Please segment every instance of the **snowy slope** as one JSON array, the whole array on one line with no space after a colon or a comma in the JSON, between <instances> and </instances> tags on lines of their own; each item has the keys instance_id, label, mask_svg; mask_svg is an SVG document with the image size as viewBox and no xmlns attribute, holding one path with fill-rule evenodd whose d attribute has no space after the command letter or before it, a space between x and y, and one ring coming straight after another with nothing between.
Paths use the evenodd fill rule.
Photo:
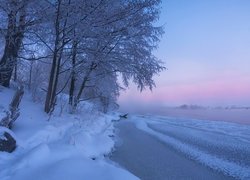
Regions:
<instances>
[{"instance_id":1,"label":"snowy slope","mask_svg":"<svg viewBox=\"0 0 250 180\"><path fill-rule=\"evenodd\" d=\"M130 121L135 123L138 129L142 130L152 135L164 143L170 146L175 150L183 154L187 157L213 169L217 170L229 176L239 179L250 179L250 126L231 123L212 121L173 118L167 117L145 116L133 116Z\"/></svg>"},{"instance_id":2,"label":"snowy slope","mask_svg":"<svg viewBox=\"0 0 250 180\"><path fill-rule=\"evenodd\" d=\"M137 179L135 176L124 170L109 163L103 156L111 152L114 145L113 139L109 136L113 134L113 126L111 120L117 118L113 115L106 115L96 112L84 112L74 115L66 113L54 114L48 122L49 117L42 110L42 105L33 103L26 93L21 103L21 115L16 122L13 129L18 141L18 147L12 154L0 152L0 180L31 180L35 179L58 180L56 179L65 180L100 179ZM0 107L6 109L14 91L5 89L1 89L0 94Z\"/></svg>"}]
</instances>

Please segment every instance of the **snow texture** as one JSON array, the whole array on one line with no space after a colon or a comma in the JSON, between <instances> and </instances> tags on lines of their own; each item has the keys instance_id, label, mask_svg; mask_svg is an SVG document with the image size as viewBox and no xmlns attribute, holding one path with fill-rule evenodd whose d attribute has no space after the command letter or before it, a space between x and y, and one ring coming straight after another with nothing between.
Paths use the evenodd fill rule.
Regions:
<instances>
[{"instance_id":1,"label":"snow texture","mask_svg":"<svg viewBox=\"0 0 250 180\"><path fill-rule=\"evenodd\" d=\"M106 179L137 179L135 176L117 166L113 165L105 159L104 155L108 154L112 151L114 144L114 140L109 136L113 134L113 128L112 120L118 117L114 115L106 115L96 112L89 113L83 112L75 115L66 113L54 114L50 118L43 112L40 104L35 104L31 101L31 97L26 94L22 100L20 109L21 114L15 123L11 133L18 141L18 148L11 154L3 152L0 153L0 180L33 180L34 176L38 180L46 179L47 180L59 180ZM4 88L0 93L0 105L6 108L13 92Z\"/></svg>"},{"instance_id":2,"label":"snow texture","mask_svg":"<svg viewBox=\"0 0 250 180\"><path fill-rule=\"evenodd\" d=\"M250 179L250 126L231 123L201 120L181 119L165 117L134 116L131 121L136 123L137 128L146 132L149 133L163 142L171 146L176 150L184 154L188 157L200 163L225 174L239 179Z\"/></svg>"}]
</instances>

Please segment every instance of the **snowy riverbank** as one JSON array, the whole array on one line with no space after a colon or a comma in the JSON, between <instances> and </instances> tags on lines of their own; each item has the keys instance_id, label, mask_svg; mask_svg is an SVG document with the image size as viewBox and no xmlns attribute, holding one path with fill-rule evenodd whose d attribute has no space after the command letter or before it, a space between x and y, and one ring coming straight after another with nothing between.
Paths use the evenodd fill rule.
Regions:
<instances>
[{"instance_id":1,"label":"snowy riverbank","mask_svg":"<svg viewBox=\"0 0 250 180\"><path fill-rule=\"evenodd\" d=\"M21 115L14 124L13 131L18 141L18 148L12 153L8 153L0 152L0 180L33 180L34 178L37 180L59 180L105 179L109 180L114 179L138 179L130 173L110 163L104 156L109 154L112 150L115 142L112 138L114 129L112 120L119 117L116 115L105 115L89 109L75 115L62 112L54 114L48 122L49 117L44 113L41 105L33 103L30 97L26 94L21 103ZM14 92L11 90L1 89L0 94L0 101L1 109L8 107L8 105Z\"/></svg>"},{"instance_id":2,"label":"snowy riverbank","mask_svg":"<svg viewBox=\"0 0 250 180\"><path fill-rule=\"evenodd\" d=\"M115 141L114 143L115 129L113 121L119 119L118 114L115 113L107 115L94 111L87 104L83 111L73 114L62 111L63 104L59 104L53 115L49 118L43 111L41 105L33 103L30 96L26 94L21 103L21 115L15 123L13 129L19 147L12 154L0 152L0 180L33 180L34 176L38 180L59 180L104 179L122 179L126 180L139 178L146 179L177 179L181 178L204 179L229 179L233 178L242 179L250 179L250 126L240 124L225 122L200 120L196 120L187 118L175 118L160 116L138 116L134 115L117 123L121 140L116 143L116 150L110 159L119 163L124 169L114 163L106 158L114 149ZM0 109L7 108L14 91L5 89L1 89L0 94Z\"/></svg>"}]
</instances>

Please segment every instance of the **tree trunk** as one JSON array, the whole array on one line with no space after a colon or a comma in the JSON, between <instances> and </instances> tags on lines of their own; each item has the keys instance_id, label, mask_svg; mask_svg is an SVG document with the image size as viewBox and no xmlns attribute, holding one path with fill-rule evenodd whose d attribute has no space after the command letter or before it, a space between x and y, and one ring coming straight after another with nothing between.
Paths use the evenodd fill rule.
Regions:
<instances>
[{"instance_id":1,"label":"tree trunk","mask_svg":"<svg viewBox=\"0 0 250 180\"><path fill-rule=\"evenodd\" d=\"M16 22L16 13L15 11L11 11L8 15L8 22L7 33L5 37L5 43L4 52L0 62L0 84L6 87L9 87L9 85L11 77L12 72L14 68L14 65L16 61L16 50L17 52L15 41Z\"/></svg>"},{"instance_id":2,"label":"tree trunk","mask_svg":"<svg viewBox=\"0 0 250 180\"><path fill-rule=\"evenodd\" d=\"M17 63L16 61L14 68L14 75L13 79L16 83L17 81Z\"/></svg>"},{"instance_id":3,"label":"tree trunk","mask_svg":"<svg viewBox=\"0 0 250 180\"><path fill-rule=\"evenodd\" d=\"M75 69L76 61L77 47L77 43L75 40L73 43L72 58L72 67L71 80L70 84L69 97L69 103L72 107L73 104L74 94L75 89L76 75Z\"/></svg>"},{"instance_id":4,"label":"tree trunk","mask_svg":"<svg viewBox=\"0 0 250 180\"><path fill-rule=\"evenodd\" d=\"M70 83L69 98L69 104L72 105L73 105L74 94L75 88L75 83L76 81L75 74L76 73L72 72L71 82Z\"/></svg>"},{"instance_id":5,"label":"tree trunk","mask_svg":"<svg viewBox=\"0 0 250 180\"><path fill-rule=\"evenodd\" d=\"M19 116L20 115L19 108L20 103L22 99L24 93L23 86L20 86L16 92L9 106L9 111L6 111L6 116L2 119L0 119L0 126L5 126L3 127L11 128L13 124Z\"/></svg>"},{"instance_id":6,"label":"tree trunk","mask_svg":"<svg viewBox=\"0 0 250 180\"><path fill-rule=\"evenodd\" d=\"M25 27L26 15L25 9L24 5L21 9L17 10L18 3L14 1L12 1L11 6L12 4L12 9L8 15L8 22L7 33L5 37L5 46L3 55L0 62L0 83L2 86L9 87L10 83L11 76L17 61L18 53L20 49L23 40Z\"/></svg>"},{"instance_id":7,"label":"tree trunk","mask_svg":"<svg viewBox=\"0 0 250 180\"><path fill-rule=\"evenodd\" d=\"M30 63L29 77L28 87L30 91L31 89L32 79L33 65L34 61L32 60Z\"/></svg>"},{"instance_id":8,"label":"tree trunk","mask_svg":"<svg viewBox=\"0 0 250 180\"><path fill-rule=\"evenodd\" d=\"M19 116L20 114L19 110L19 106L23 96L24 92L23 86L20 86L16 92L14 96L10 105L10 118L11 120L9 124L9 126L11 129L13 124Z\"/></svg>"},{"instance_id":9,"label":"tree trunk","mask_svg":"<svg viewBox=\"0 0 250 180\"><path fill-rule=\"evenodd\" d=\"M57 84L57 80L59 72L58 66L59 68L60 64L59 66L59 60L57 56L58 56L58 49L57 51L58 42L56 42L55 49L53 57L53 60L51 69L49 83L47 93L45 104L45 109L44 109L46 113L50 113L54 104L55 104L55 99Z\"/></svg>"},{"instance_id":10,"label":"tree trunk","mask_svg":"<svg viewBox=\"0 0 250 180\"><path fill-rule=\"evenodd\" d=\"M76 108L79 102L83 91L85 87L88 80L88 76L85 76L82 82L78 93L75 99L74 100L74 108Z\"/></svg>"},{"instance_id":11,"label":"tree trunk","mask_svg":"<svg viewBox=\"0 0 250 180\"><path fill-rule=\"evenodd\" d=\"M76 108L79 102L84 89L85 88L87 83L89 80L90 75L93 70L96 69L97 65L96 64L92 62L90 67L83 80L81 84L80 88L76 97L74 100L74 109Z\"/></svg>"},{"instance_id":12,"label":"tree trunk","mask_svg":"<svg viewBox=\"0 0 250 180\"><path fill-rule=\"evenodd\" d=\"M47 113L51 113L53 111L56 101L56 94L58 79L60 67L60 63L63 50L63 41L61 36L60 21L60 15L61 1L59 0L57 6L56 14L55 27L56 38L55 39L52 65L51 69L49 83L46 98L44 111Z\"/></svg>"}]
</instances>

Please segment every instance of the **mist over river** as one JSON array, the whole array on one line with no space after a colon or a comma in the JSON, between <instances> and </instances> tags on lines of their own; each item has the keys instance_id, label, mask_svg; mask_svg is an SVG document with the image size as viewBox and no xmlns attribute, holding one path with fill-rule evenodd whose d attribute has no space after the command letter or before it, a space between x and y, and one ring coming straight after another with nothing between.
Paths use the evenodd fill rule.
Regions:
<instances>
[{"instance_id":1,"label":"mist over river","mask_svg":"<svg viewBox=\"0 0 250 180\"><path fill-rule=\"evenodd\" d=\"M121 106L120 108L120 112L125 113L133 114L148 115L154 115L171 117L182 118L195 119L204 120L221 121L237 123L250 125L250 109L240 109L212 108L205 108L189 109L185 109L172 107L152 106L135 106L131 105L133 106Z\"/></svg>"}]
</instances>

